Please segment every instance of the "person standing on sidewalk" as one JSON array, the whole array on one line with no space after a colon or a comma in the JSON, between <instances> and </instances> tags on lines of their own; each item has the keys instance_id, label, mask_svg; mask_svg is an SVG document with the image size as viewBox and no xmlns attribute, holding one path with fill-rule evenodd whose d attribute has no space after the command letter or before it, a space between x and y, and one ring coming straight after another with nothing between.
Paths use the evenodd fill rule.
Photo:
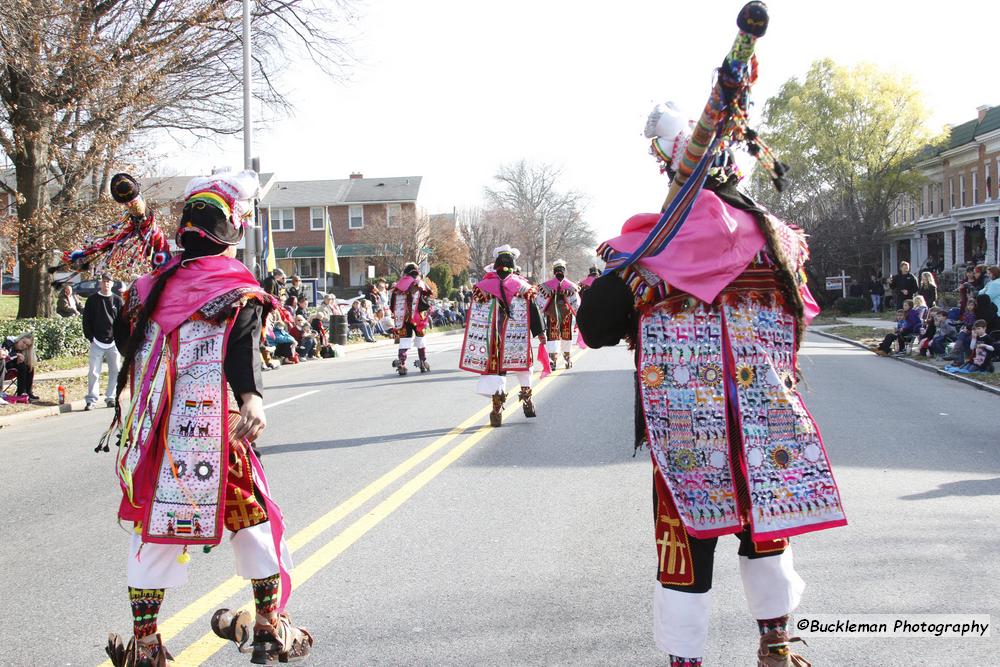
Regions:
<instances>
[{"instance_id":1,"label":"person standing on sidewalk","mask_svg":"<svg viewBox=\"0 0 1000 667\"><path fill-rule=\"evenodd\" d=\"M117 383L120 364L120 357L115 345L113 330L113 324L123 304L122 298L112 292L113 279L110 273L101 273L99 284L99 292L87 299L84 309L82 324L85 337L90 343L88 385L85 410L91 410L99 399L99 383L102 366L106 360L108 367L108 382L105 393L105 402L108 407L115 407L114 389Z\"/></svg>"}]
</instances>

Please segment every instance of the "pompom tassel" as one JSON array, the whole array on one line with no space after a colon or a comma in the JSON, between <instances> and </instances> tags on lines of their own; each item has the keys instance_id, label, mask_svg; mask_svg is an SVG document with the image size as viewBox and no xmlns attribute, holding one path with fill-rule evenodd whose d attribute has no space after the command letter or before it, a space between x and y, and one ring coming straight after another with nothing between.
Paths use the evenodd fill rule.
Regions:
<instances>
[{"instance_id":1,"label":"pompom tassel","mask_svg":"<svg viewBox=\"0 0 1000 667\"><path fill-rule=\"evenodd\" d=\"M185 546L181 554L177 558L177 562L182 565L186 565L190 560L191 558L187 551L187 546Z\"/></svg>"}]
</instances>

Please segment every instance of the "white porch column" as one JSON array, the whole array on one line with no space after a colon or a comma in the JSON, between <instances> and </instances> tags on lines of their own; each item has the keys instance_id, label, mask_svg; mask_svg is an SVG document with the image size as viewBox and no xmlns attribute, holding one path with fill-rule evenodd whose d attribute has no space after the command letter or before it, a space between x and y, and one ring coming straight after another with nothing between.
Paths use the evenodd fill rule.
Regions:
<instances>
[{"instance_id":1,"label":"white porch column","mask_svg":"<svg viewBox=\"0 0 1000 667\"><path fill-rule=\"evenodd\" d=\"M913 273L919 277L918 272L920 268L924 266L928 258L928 238L926 234L920 234L916 240L914 253L915 255L915 259Z\"/></svg>"},{"instance_id":2,"label":"white porch column","mask_svg":"<svg viewBox=\"0 0 1000 667\"><path fill-rule=\"evenodd\" d=\"M965 261L965 225L960 222L956 222L955 230L956 234L955 245L955 249L956 265L964 265Z\"/></svg>"},{"instance_id":3,"label":"white porch column","mask_svg":"<svg viewBox=\"0 0 1000 667\"><path fill-rule=\"evenodd\" d=\"M898 239L892 239L889 246L889 270L885 275L889 276L894 275L898 272L899 267L898 254Z\"/></svg>"},{"instance_id":4,"label":"white porch column","mask_svg":"<svg viewBox=\"0 0 1000 667\"><path fill-rule=\"evenodd\" d=\"M997 233L998 221L998 217L987 217L985 221L986 243L986 258L985 262L988 264L997 264L997 246L995 237Z\"/></svg>"},{"instance_id":5,"label":"white porch column","mask_svg":"<svg viewBox=\"0 0 1000 667\"><path fill-rule=\"evenodd\" d=\"M944 230L944 270L951 270L954 265L952 261L953 254L952 235L952 230Z\"/></svg>"}]
</instances>

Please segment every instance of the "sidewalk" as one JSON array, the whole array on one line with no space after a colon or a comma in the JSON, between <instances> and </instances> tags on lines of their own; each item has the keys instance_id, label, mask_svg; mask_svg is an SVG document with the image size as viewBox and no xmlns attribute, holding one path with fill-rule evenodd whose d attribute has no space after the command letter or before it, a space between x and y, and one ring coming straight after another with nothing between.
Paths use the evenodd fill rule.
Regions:
<instances>
[{"instance_id":1,"label":"sidewalk","mask_svg":"<svg viewBox=\"0 0 1000 667\"><path fill-rule=\"evenodd\" d=\"M9 425L46 417L59 415L64 413L84 411L85 400L78 400L63 405L43 406L9 415L0 416L0 429ZM86 377L89 371L88 367L74 368L35 374L35 381L64 379ZM347 349L362 350L383 348L396 345L393 338L382 338L373 343L356 342L347 344ZM463 334L465 329L460 327L443 331L432 331L424 337L432 337ZM329 359L319 359L305 363L316 363L324 361L337 361L351 357L349 352L335 358ZM268 372L278 372L280 368Z\"/></svg>"}]
</instances>

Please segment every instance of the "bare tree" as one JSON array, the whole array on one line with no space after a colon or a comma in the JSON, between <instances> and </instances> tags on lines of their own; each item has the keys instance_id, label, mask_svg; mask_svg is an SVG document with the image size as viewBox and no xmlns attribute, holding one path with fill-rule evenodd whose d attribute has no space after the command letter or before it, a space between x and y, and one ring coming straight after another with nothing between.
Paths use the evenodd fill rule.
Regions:
<instances>
[{"instance_id":1,"label":"bare tree","mask_svg":"<svg viewBox=\"0 0 1000 667\"><path fill-rule=\"evenodd\" d=\"M23 269L19 317L49 315L51 310L46 268L51 250L74 244L80 235L103 221L87 203L95 201L124 153L145 133L156 129L202 136L240 132L242 34L240 3L209 0L51 0L42 3L25 0L4 0L0 5L0 146L14 165L16 186L4 188L17 198L19 252ZM282 109L287 105L275 86L275 73L292 57L304 53L325 71L334 76L350 61L344 42L337 38L337 20L350 19L350 0L339 0L329 8L308 0L254 0L255 79L264 83L254 91L262 103Z\"/></svg>"},{"instance_id":2,"label":"bare tree","mask_svg":"<svg viewBox=\"0 0 1000 667\"><path fill-rule=\"evenodd\" d=\"M493 250L501 245L508 244L518 246L517 230L513 218L508 212L501 209L484 209L472 207L460 210L458 214L459 230L468 248L472 274L480 275L484 267L493 262Z\"/></svg>"},{"instance_id":3,"label":"bare tree","mask_svg":"<svg viewBox=\"0 0 1000 667\"><path fill-rule=\"evenodd\" d=\"M593 250L595 243L594 233L582 219L586 201L582 194L573 190L561 191L558 187L560 169L546 164L533 164L522 160L515 163L501 166L494 178L497 183L496 187L485 189L486 200L490 207L504 211L514 224L516 241L521 244L526 269L536 276L547 274L547 267L540 267L543 224L547 231L546 254L551 259L587 248Z\"/></svg>"},{"instance_id":4,"label":"bare tree","mask_svg":"<svg viewBox=\"0 0 1000 667\"><path fill-rule=\"evenodd\" d=\"M371 246L372 254L367 257L373 261L384 260L388 273L401 276L403 267L408 262L420 262L425 258L430 247L430 227L428 216L421 211L404 210L391 226L385 217L372 216L370 220L366 220L364 228L360 231L359 240Z\"/></svg>"}]
</instances>

